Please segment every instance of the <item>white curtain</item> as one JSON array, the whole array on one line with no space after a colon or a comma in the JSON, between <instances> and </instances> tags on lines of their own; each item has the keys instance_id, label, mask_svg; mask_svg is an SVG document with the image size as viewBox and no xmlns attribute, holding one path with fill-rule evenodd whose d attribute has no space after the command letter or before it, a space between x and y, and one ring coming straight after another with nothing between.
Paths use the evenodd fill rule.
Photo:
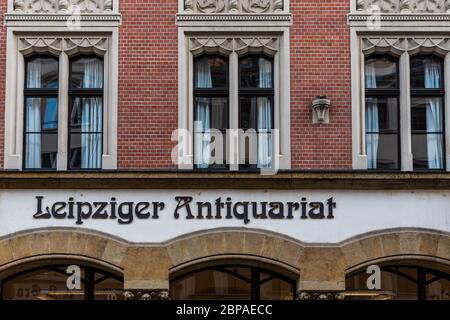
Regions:
<instances>
[{"instance_id":1,"label":"white curtain","mask_svg":"<svg viewBox=\"0 0 450 320\"><path fill-rule=\"evenodd\" d=\"M377 157L379 142L379 134L377 133L379 130L379 121L377 100L374 98L366 98L366 111L365 115L366 127L366 132L374 132L366 135L366 150L368 161L368 169L377 169ZM369 63L365 65L365 83L366 89L371 89L376 88L376 69L374 63Z\"/></svg>"},{"instance_id":2,"label":"white curtain","mask_svg":"<svg viewBox=\"0 0 450 320\"><path fill-rule=\"evenodd\" d=\"M428 163L429 169L443 169L443 140L441 134L427 134L427 143ZM425 98L426 106L426 118L427 132L438 132L442 131L442 117L441 113L442 108L441 103L441 98ZM440 88L440 82L441 66L439 62L429 61L425 60L425 88Z\"/></svg>"},{"instance_id":3,"label":"white curtain","mask_svg":"<svg viewBox=\"0 0 450 320\"><path fill-rule=\"evenodd\" d=\"M257 122L258 130L258 168L271 168L272 164L272 140L271 127L272 122L271 107L269 98L261 97L257 99L257 114L258 124Z\"/></svg>"},{"instance_id":4,"label":"white curtain","mask_svg":"<svg viewBox=\"0 0 450 320\"><path fill-rule=\"evenodd\" d=\"M198 168L208 168L211 154L210 146L210 142L211 138L208 132L210 128L210 98L196 98L196 109L197 119L195 125L195 162Z\"/></svg>"},{"instance_id":5,"label":"white curtain","mask_svg":"<svg viewBox=\"0 0 450 320\"><path fill-rule=\"evenodd\" d=\"M270 168L272 165L272 133L271 135L272 124L271 103L269 98L261 97L257 99L257 121L258 143L258 158L257 168ZM259 60L259 82L260 88L272 88L272 63L271 61L261 57Z\"/></svg>"},{"instance_id":6,"label":"white curtain","mask_svg":"<svg viewBox=\"0 0 450 320\"><path fill-rule=\"evenodd\" d=\"M41 157L41 133L35 133L33 134L27 134L26 148L27 146L26 155L26 168L42 168ZM26 127L27 132L41 132L41 119L40 110L41 98L28 98L26 101L27 114ZM27 88L40 88L41 86L42 65L39 58L29 62L27 68Z\"/></svg>"},{"instance_id":7,"label":"white curtain","mask_svg":"<svg viewBox=\"0 0 450 320\"><path fill-rule=\"evenodd\" d=\"M204 57L204 58L199 59L196 61L197 65L197 88L212 88L212 79L211 70L209 62L210 59L208 57Z\"/></svg>"},{"instance_id":8,"label":"white curtain","mask_svg":"<svg viewBox=\"0 0 450 320\"><path fill-rule=\"evenodd\" d=\"M210 149L210 142L211 138L209 133L207 132L210 128L211 111L210 100L209 98L197 98L195 107L197 116L197 121L195 124L195 162L198 168L208 168L211 154ZM197 88L212 88L212 79L211 70L208 57L204 57L196 61L197 65Z\"/></svg>"},{"instance_id":9,"label":"white curtain","mask_svg":"<svg viewBox=\"0 0 450 320\"><path fill-rule=\"evenodd\" d=\"M260 88L272 88L272 63L271 61L261 57L260 59L259 57L259 82Z\"/></svg>"},{"instance_id":10,"label":"white curtain","mask_svg":"<svg viewBox=\"0 0 450 320\"><path fill-rule=\"evenodd\" d=\"M102 98L96 97L91 98L82 98L82 108L81 133L89 133L89 134L81 134L81 168L101 168L102 142L102 134L93 134L88 132L102 132L102 113L103 107ZM83 88L101 88L103 85L103 62L99 59L85 59L83 84Z\"/></svg>"}]
</instances>

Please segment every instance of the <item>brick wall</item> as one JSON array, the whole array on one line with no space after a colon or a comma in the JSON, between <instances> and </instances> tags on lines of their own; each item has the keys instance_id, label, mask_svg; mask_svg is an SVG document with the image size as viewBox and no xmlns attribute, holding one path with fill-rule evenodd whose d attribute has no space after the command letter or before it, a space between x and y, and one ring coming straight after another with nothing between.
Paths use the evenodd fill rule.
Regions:
<instances>
[{"instance_id":1,"label":"brick wall","mask_svg":"<svg viewBox=\"0 0 450 320\"><path fill-rule=\"evenodd\" d=\"M119 168L133 169L154 168L174 168L171 159L171 151L174 144L171 140L172 131L177 127L177 30L175 23L175 15L177 11L177 0L121 0L120 9L123 19L120 29L119 76L118 164Z\"/></svg>"},{"instance_id":2,"label":"brick wall","mask_svg":"<svg viewBox=\"0 0 450 320\"><path fill-rule=\"evenodd\" d=\"M349 32L346 21L346 15L349 11L349 0L291 0L291 8L294 24L291 29L291 80L292 168L297 169L338 169L351 168L351 126L350 61ZM177 11L177 0L122 0L119 7L124 21L120 28L118 165L120 169L159 169L174 168L171 159L171 151L174 144L170 139L172 132L177 126L177 28L175 24L175 15ZM317 95L325 95L332 100L331 125L312 125L310 108L311 100ZM3 148L5 65L5 29L2 24L0 31L0 165L3 165ZM0 0L0 9L2 16L6 9L6 0Z\"/></svg>"},{"instance_id":3,"label":"brick wall","mask_svg":"<svg viewBox=\"0 0 450 320\"><path fill-rule=\"evenodd\" d=\"M346 18L349 11L350 0L291 0L290 4L294 23L291 29L291 114L292 167L304 169L338 169L351 168L352 164L351 127L351 94L350 71L350 38ZM329 125L312 125L310 106L313 98L318 95L325 95L330 99L332 104Z\"/></svg>"}]
</instances>

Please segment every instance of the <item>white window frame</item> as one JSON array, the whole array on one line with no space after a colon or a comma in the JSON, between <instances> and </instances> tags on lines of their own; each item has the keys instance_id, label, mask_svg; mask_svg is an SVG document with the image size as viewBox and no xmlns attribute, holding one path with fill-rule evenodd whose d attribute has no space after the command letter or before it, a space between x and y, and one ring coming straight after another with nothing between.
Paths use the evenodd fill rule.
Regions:
<instances>
[{"instance_id":1,"label":"white window frame","mask_svg":"<svg viewBox=\"0 0 450 320\"><path fill-rule=\"evenodd\" d=\"M118 29L121 19L118 9L118 1L114 0L114 12L91 15L87 17L81 16L80 28L72 30L67 27L67 14L54 14L43 17L42 14L19 13L13 12L13 1L10 0L5 22L7 30L5 105L4 167L4 169L23 170L24 111L24 92L25 58L35 53L47 53L58 58L59 64L58 124L58 138L57 171L63 171L68 170L68 147L69 139L68 135L69 85L69 59L80 53L87 54L94 53L104 58L103 139L102 170L117 169L117 136L118 92L118 63L119 41ZM47 39L56 38L59 42L54 44L44 41L34 42L27 47L22 44L28 39L36 38Z\"/></svg>"},{"instance_id":2,"label":"white window frame","mask_svg":"<svg viewBox=\"0 0 450 320\"><path fill-rule=\"evenodd\" d=\"M450 16L437 13L424 14L420 13L399 14L393 13L386 14L381 13L375 18L368 13L357 11L356 1L352 1L351 12L349 16L351 47L351 77L352 113L352 155L353 169L362 170L368 170L368 165L365 144L365 93L364 70L365 57L375 53L388 54L398 58L400 86L400 136L401 164L400 171L409 172L413 171L411 123L410 68L410 57L419 53L434 54L444 58L444 88L445 92L444 105L445 144L444 149L446 164L445 171L450 171L450 34L448 27ZM365 39L381 39L369 47ZM381 28L373 28L373 22L376 18Z\"/></svg>"},{"instance_id":3,"label":"white window frame","mask_svg":"<svg viewBox=\"0 0 450 320\"><path fill-rule=\"evenodd\" d=\"M274 157L278 164L278 169L285 170L291 168L290 107L290 34L291 17L289 13L289 2L285 0L282 12L276 13L245 15L237 13L232 15L222 14L205 14L202 18L200 14L189 14L184 11L184 0L179 0L179 12L177 16L178 34L178 127L181 132L194 132L193 81L193 58L199 54L198 50L194 53L190 44L191 40L197 38L230 39L230 48L224 48L218 45L216 47L207 45L202 49L207 53L220 53L229 57L229 129L238 129L239 109L238 66L238 58L245 55L245 50L241 50L234 45L238 39L243 38L265 39L269 38L276 39L276 50L270 49L268 56L272 56L274 65L274 131L279 133L274 142ZM185 135L177 135L179 143L179 157L184 160L178 162L178 169L189 170L194 169L193 141L193 133L185 142ZM239 144L236 140L227 146L235 152L228 152L227 156L231 171L239 170L238 160L229 158L233 156L239 157ZM251 52L259 53L268 52L264 46L250 45Z\"/></svg>"}]
</instances>

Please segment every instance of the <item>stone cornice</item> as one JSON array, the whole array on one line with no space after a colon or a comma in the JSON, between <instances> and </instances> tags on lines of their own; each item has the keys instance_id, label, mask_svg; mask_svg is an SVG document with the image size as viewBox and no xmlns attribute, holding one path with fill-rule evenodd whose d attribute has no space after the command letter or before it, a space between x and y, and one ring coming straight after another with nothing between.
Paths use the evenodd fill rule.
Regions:
<instances>
[{"instance_id":1,"label":"stone cornice","mask_svg":"<svg viewBox=\"0 0 450 320\"><path fill-rule=\"evenodd\" d=\"M411 173L407 172L389 173L361 172L356 171L342 172L281 172L273 176L263 176L257 173L235 173L231 172L217 173L203 173L176 171L160 172L137 172L115 171L91 172L17 172L1 171L0 176L0 189L200 189L256 189L287 190L304 189L319 190L323 189L334 190L450 190L450 173Z\"/></svg>"},{"instance_id":2,"label":"stone cornice","mask_svg":"<svg viewBox=\"0 0 450 320\"><path fill-rule=\"evenodd\" d=\"M72 16L69 14L37 14L15 13L10 14L5 14L5 22L16 21L61 21L65 22ZM102 21L121 22L121 14L84 14L76 18L82 21Z\"/></svg>"},{"instance_id":3,"label":"stone cornice","mask_svg":"<svg viewBox=\"0 0 450 320\"><path fill-rule=\"evenodd\" d=\"M179 21L274 21L291 22L292 18L292 14L177 14L176 18L178 22Z\"/></svg>"},{"instance_id":4,"label":"stone cornice","mask_svg":"<svg viewBox=\"0 0 450 320\"><path fill-rule=\"evenodd\" d=\"M440 13L432 14L425 13L423 14L410 14L394 13L390 14L386 13L375 15L367 13L349 13L348 16L348 22L365 22L369 20L369 19L373 20L386 21L450 21L450 14L444 13L438 14Z\"/></svg>"}]
</instances>

